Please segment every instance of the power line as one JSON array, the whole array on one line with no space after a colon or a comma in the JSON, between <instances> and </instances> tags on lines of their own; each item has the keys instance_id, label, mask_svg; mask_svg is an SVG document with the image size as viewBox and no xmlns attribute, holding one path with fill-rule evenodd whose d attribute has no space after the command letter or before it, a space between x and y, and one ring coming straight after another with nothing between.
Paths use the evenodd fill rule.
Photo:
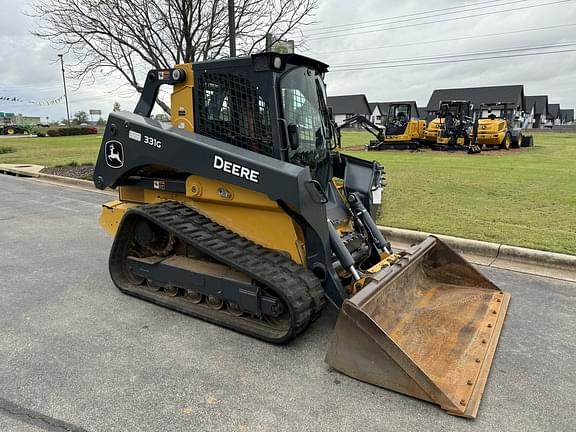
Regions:
<instances>
[{"instance_id":1,"label":"power line","mask_svg":"<svg viewBox=\"0 0 576 432\"><path fill-rule=\"evenodd\" d=\"M338 34L307 39L308 41L351 36L360 34L364 35L368 33L372 33L385 31L406 28L453 21L497 14L519 10L523 10L546 6L564 3L573 1L575 0L559 0L555 1L533 5L529 5L522 7L505 9L501 10L458 17L449 18L445 20L439 20L420 23L414 23L406 25L373 30L369 30L361 32Z\"/></svg>"},{"instance_id":2,"label":"power line","mask_svg":"<svg viewBox=\"0 0 576 432\"><path fill-rule=\"evenodd\" d=\"M446 42L454 42L456 38L450 38L446 39L441 39L429 41L419 41L407 43L382 46L339 50L337 52L331 51L318 52L312 51L314 55L319 55L330 54L337 55L346 52L355 52L402 47L427 45ZM461 37L457 37L457 41L485 38L506 35L554 29L576 26L576 22L571 24L567 24L536 28L512 31L479 35Z\"/></svg>"},{"instance_id":3,"label":"power line","mask_svg":"<svg viewBox=\"0 0 576 432\"><path fill-rule=\"evenodd\" d=\"M453 63L499 59L506 59L511 58L532 56L563 53L576 52L576 49L565 50L549 51L536 53L514 54L499 56L491 56L480 58L463 59L428 62L414 63L396 64L380 66L358 67L359 68L338 69L330 72L332 73L339 72L364 70L379 69L384 69L415 66L430 65Z\"/></svg>"},{"instance_id":4,"label":"power line","mask_svg":"<svg viewBox=\"0 0 576 432\"><path fill-rule=\"evenodd\" d=\"M490 50L471 52L467 52L433 56L419 57L383 60L372 62L363 62L335 65L332 67L337 68L355 66L365 66L381 64L385 64L409 62L418 61L438 59L443 59L491 54L537 50L572 46L576 45L576 41L569 41L567 42L562 42L551 44L536 46L529 46L505 48L496 50Z\"/></svg>"},{"instance_id":5,"label":"power line","mask_svg":"<svg viewBox=\"0 0 576 432\"><path fill-rule=\"evenodd\" d=\"M440 9L426 11L417 13L401 15L384 18L358 22L331 26L321 27L311 30L314 31L321 30L339 27L348 27L351 25L369 24L374 22L387 21L400 18L404 18L413 16L417 16L431 13L436 12L449 10L465 8L475 6L481 4L491 3L492 4L501 0L487 0L489 1L484 1L472 3L467 5L456 6Z\"/></svg>"},{"instance_id":6,"label":"power line","mask_svg":"<svg viewBox=\"0 0 576 432\"><path fill-rule=\"evenodd\" d=\"M493 1L484 1L473 4L447 8L412 14L403 15L399 16L368 21L344 24L325 27L325 31L319 31L320 29L304 31L305 34L314 36L322 34L327 34L341 31L336 28L347 28L347 30L354 30L366 28L377 27L383 25L382 23L378 24L368 24L372 22L391 21L384 24L394 24L429 18L432 18L440 16L451 15L478 10L484 10L487 8L491 8L500 7L512 4L523 3L533 0L512 0L497 4ZM471 7L486 3L490 3L490 5L481 7ZM459 9L452 12L442 12L454 9ZM418 18L419 15L429 15ZM395 20L399 18L403 18L405 19ZM334 28L334 30L329 29Z\"/></svg>"}]
</instances>

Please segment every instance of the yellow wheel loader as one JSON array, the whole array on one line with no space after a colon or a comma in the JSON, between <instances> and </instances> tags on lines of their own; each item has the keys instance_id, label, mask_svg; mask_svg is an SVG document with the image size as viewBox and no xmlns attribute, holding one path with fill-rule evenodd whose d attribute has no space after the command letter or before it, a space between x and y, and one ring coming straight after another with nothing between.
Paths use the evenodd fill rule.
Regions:
<instances>
[{"instance_id":1,"label":"yellow wheel loader","mask_svg":"<svg viewBox=\"0 0 576 432\"><path fill-rule=\"evenodd\" d=\"M336 152L334 127L326 103L324 78L328 65L296 54L263 54L191 64L149 71L135 112L116 112L109 115L93 178L98 189L117 188L119 198L103 205L100 223L114 239L109 259L110 279L124 293L271 343L285 343L301 334L318 317L326 303L341 309L326 360L332 367L355 378L438 404L452 414L475 418L507 310L510 297L434 236L404 252L393 252L372 218L381 201L383 168L380 164ZM170 129L149 118L162 85L172 86Z\"/></svg>"},{"instance_id":2,"label":"yellow wheel loader","mask_svg":"<svg viewBox=\"0 0 576 432\"><path fill-rule=\"evenodd\" d=\"M494 103L487 103L480 105L479 114L474 127L473 140L479 147L486 146L486 148L497 148L507 150L511 148L529 147L533 145L533 137L522 134L522 126L520 116L515 115L520 111L513 103L498 102Z\"/></svg>"}]
</instances>

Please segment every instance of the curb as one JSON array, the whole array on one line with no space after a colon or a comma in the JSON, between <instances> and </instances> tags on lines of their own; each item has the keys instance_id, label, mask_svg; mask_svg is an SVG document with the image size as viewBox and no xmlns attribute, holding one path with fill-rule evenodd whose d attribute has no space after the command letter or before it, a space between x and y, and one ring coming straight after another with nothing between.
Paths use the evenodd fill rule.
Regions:
<instances>
[{"instance_id":1,"label":"curb","mask_svg":"<svg viewBox=\"0 0 576 432\"><path fill-rule=\"evenodd\" d=\"M469 239L390 227L379 226L380 230L396 249L407 249L412 245L420 242L430 235L437 237L469 261L482 266L511 270L529 274L576 282L576 256L562 254ZM112 196L117 194L111 191L103 191L96 189L91 181L41 173L36 171L28 171L6 166L0 166L0 173L24 177L34 178L41 181L73 187L92 192L101 193Z\"/></svg>"},{"instance_id":2,"label":"curb","mask_svg":"<svg viewBox=\"0 0 576 432\"><path fill-rule=\"evenodd\" d=\"M93 182L88 180L42 173L36 170L36 166L34 170L19 169L14 167L10 167L5 165L0 165L0 172L2 174L11 175L19 177L23 177L32 178L50 183L64 185L82 189L88 191L110 195L116 195L110 191L96 189Z\"/></svg>"},{"instance_id":3,"label":"curb","mask_svg":"<svg viewBox=\"0 0 576 432\"><path fill-rule=\"evenodd\" d=\"M531 249L495 243L472 240L444 235L380 226L380 230L392 243L395 248L406 249L413 244L420 242L430 235L437 237L468 260L472 262L483 266L506 269L536 275L576 282L576 256L562 254Z\"/></svg>"},{"instance_id":4,"label":"curb","mask_svg":"<svg viewBox=\"0 0 576 432\"><path fill-rule=\"evenodd\" d=\"M40 173L35 177L37 178L49 181L55 183L60 183L74 186L92 190L96 189L93 182L88 180L80 179L69 177L60 176L49 174Z\"/></svg>"},{"instance_id":5,"label":"curb","mask_svg":"<svg viewBox=\"0 0 576 432\"><path fill-rule=\"evenodd\" d=\"M463 255L476 257L482 261L477 263L487 265L497 258L500 244L474 240L470 240L456 237L431 233L407 230L403 229L379 226L379 228L386 238L393 243L397 243L400 248L408 247L415 243L419 243L429 236L432 235L437 237L450 246L454 250Z\"/></svg>"}]
</instances>

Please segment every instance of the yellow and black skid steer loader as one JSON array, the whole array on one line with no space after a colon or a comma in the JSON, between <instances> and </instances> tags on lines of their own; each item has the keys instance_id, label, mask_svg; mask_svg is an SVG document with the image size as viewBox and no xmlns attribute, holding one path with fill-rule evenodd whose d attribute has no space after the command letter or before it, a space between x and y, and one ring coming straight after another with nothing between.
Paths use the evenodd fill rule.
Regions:
<instances>
[{"instance_id":1,"label":"yellow and black skid steer loader","mask_svg":"<svg viewBox=\"0 0 576 432\"><path fill-rule=\"evenodd\" d=\"M118 188L118 199L103 205L100 223L114 238L108 265L113 282L123 292L269 342L285 343L303 332L319 315L326 301L341 309L326 361L337 370L361 380L436 403L452 414L475 418L506 313L509 297L434 236L406 251L393 253L371 216L380 203L383 166L335 151L335 132L326 103L324 77L328 65L296 54L263 53L252 56L189 64L149 72L135 112L116 112L109 115L94 175L96 188ZM161 85L172 85L170 129L149 118Z\"/></svg>"},{"instance_id":2,"label":"yellow and black skid steer loader","mask_svg":"<svg viewBox=\"0 0 576 432\"><path fill-rule=\"evenodd\" d=\"M431 143L430 147L435 150L464 150L471 154L480 153L481 147L470 141L475 121L475 114L473 105L470 101L458 100L452 100L450 101L441 101L439 107L438 118L440 127L436 137L436 143Z\"/></svg>"}]
</instances>

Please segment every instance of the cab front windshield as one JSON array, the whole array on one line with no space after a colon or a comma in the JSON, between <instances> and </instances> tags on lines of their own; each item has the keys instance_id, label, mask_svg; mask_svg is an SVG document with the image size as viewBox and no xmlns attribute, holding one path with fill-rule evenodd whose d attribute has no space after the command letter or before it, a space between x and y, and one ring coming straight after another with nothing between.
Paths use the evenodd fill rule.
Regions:
<instances>
[{"instance_id":1,"label":"cab front windshield","mask_svg":"<svg viewBox=\"0 0 576 432\"><path fill-rule=\"evenodd\" d=\"M444 112L449 112L454 116L460 115L461 114L467 116L471 115L470 114L469 105L465 104L460 104L453 103L449 104L444 104L443 109Z\"/></svg>"},{"instance_id":2,"label":"cab front windshield","mask_svg":"<svg viewBox=\"0 0 576 432\"><path fill-rule=\"evenodd\" d=\"M290 150L290 162L313 168L325 160L328 153L326 141L329 133L328 115L324 95L324 86L316 71L305 67L299 67L290 71L283 76L280 82L280 86L284 119L288 125L295 125L297 129L299 144L298 148Z\"/></svg>"},{"instance_id":3,"label":"cab front windshield","mask_svg":"<svg viewBox=\"0 0 576 432\"><path fill-rule=\"evenodd\" d=\"M507 119L511 119L512 115L512 109L509 108L503 105L495 105L491 106L485 106L481 111L481 118L486 119L498 118Z\"/></svg>"},{"instance_id":4,"label":"cab front windshield","mask_svg":"<svg viewBox=\"0 0 576 432\"><path fill-rule=\"evenodd\" d=\"M389 111L389 118L398 120L407 121L410 119L411 113L410 105L406 104L398 104L394 105L391 105Z\"/></svg>"}]
</instances>

